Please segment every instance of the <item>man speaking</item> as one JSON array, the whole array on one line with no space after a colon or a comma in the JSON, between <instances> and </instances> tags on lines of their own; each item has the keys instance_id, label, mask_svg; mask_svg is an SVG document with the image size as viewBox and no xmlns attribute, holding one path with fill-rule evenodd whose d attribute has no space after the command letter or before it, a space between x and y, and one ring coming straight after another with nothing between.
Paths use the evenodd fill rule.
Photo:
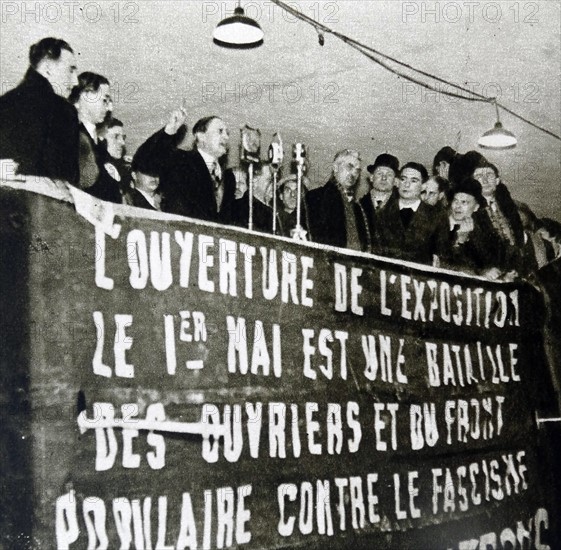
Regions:
<instances>
[{"instance_id":1,"label":"man speaking","mask_svg":"<svg viewBox=\"0 0 561 550\"><path fill-rule=\"evenodd\" d=\"M160 181L162 196L162 211L214 222L228 224L232 222L235 193L235 179L231 171L226 171L223 163L229 148L229 133L226 125L220 117L211 116L199 120L193 127L194 147L190 152L179 149L174 150L162 167Z\"/></svg>"}]
</instances>

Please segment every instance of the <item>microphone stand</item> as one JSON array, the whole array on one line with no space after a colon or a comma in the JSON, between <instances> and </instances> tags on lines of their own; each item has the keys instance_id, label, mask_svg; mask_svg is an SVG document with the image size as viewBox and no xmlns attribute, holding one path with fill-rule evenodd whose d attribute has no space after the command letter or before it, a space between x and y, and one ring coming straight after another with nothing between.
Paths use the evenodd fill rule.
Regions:
<instances>
[{"instance_id":1,"label":"microphone stand","mask_svg":"<svg viewBox=\"0 0 561 550\"><path fill-rule=\"evenodd\" d=\"M279 166L272 163L273 173L273 212L272 231L273 235L277 235L277 213L278 209L277 188L277 183Z\"/></svg>"},{"instance_id":2,"label":"microphone stand","mask_svg":"<svg viewBox=\"0 0 561 550\"><path fill-rule=\"evenodd\" d=\"M303 156L297 155L296 159L297 163L297 194L296 217L296 225L292 232L292 236L295 240L302 241L306 241L306 230L301 226L302 204L302 185L304 162ZM299 143L296 147L298 151Z\"/></svg>"},{"instance_id":3,"label":"microphone stand","mask_svg":"<svg viewBox=\"0 0 561 550\"><path fill-rule=\"evenodd\" d=\"M248 168L248 176L249 184L248 188L249 200L249 207L248 228L249 230L253 230L253 192L254 188L253 179L253 164L254 163L250 162Z\"/></svg>"},{"instance_id":4,"label":"microphone stand","mask_svg":"<svg viewBox=\"0 0 561 550\"><path fill-rule=\"evenodd\" d=\"M296 220L296 225L295 229L298 234L303 230L301 223L301 207L302 185L302 165L300 162L297 167L297 198L296 215L297 213Z\"/></svg>"}]
</instances>

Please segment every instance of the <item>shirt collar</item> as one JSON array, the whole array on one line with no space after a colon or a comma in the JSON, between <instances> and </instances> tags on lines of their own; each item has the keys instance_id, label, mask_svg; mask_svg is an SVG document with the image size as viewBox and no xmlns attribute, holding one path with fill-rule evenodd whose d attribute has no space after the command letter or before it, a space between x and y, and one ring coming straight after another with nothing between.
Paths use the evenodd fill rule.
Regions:
<instances>
[{"instance_id":1,"label":"shirt collar","mask_svg":"<svg viewBox=\"0 0 561 550\"><path fill-rule=\"evenodd\" d=\"M387 193L379 192L380 191L371 190L370 193L373 201L376 203L380 201L384 204L388 201L391 195L391 192Z\"/></svg>"},{"instance_id":2,"label":"shirt collar","mask_svg":"<svg viewBox=\"0 0 561 550\"><path fill-rule=\"evenodd\" d=\"M211 155L208 153L200 149L197 149L199 153L202 157L210 171L212 171L212 170L214 166L218 166L218 170L220 170L220 166L216 158Z\"/></svg>"},{"instance_id":3,"label":"shirt collar","mask_svg":"<svg viewBox=\"0 0 561 550\"><path fill-rule=\"evenodd\" d=\"M334 178L334 182L337 189L338 189L342 196L344 198L349 202L353 202L355 199L355 190L354 188L348 192L347 191L347 190L337 183L337 182Z\"/></svg>"},{"instance_id":4,"label":"shirt collar","mask_svg":"<svg viewBox=\"0 0 561 550\"><path fill-rule=\"evenodd\" d=\"M415 212L417 211L421 203L421 200L419 199L414 203L408 204L404 204L402 203L402 199L399 199L399 208L400 210L404 208L409 208Z\"/></svg>"},{"instance_id":5,"label":"shirt collar","mask_svg":"<svg viewBox=\"0 0 561 550\"><path fill-rule=\"evenodd\" d=\"M148 202L151 206L153 206L156 210L160 210L155 201L155 198L144 191L138 188L136 188L137 191L144 196L144 197Z\"/></svg>"},{"instance_id":6,"label":"shirt collar","mask_svg":"<svg viewBox=\"0 0 561 550\"><path fill-rule=\"evenodd\" d=\"M98 144L98 139L96 125L88 121L82 121L82 123L90 136L94 142L94 143Z\"/></svg>"}]
</instances>

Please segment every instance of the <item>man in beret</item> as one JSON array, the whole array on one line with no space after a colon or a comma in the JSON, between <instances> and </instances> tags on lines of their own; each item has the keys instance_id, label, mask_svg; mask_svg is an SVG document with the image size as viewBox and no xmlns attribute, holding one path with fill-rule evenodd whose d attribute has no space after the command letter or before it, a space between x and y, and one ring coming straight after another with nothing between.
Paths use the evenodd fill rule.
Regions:
<instances>
[{"instance_id":1,"label":"man in beret","mask_svg":"<svg viewBox=\"0 0 561 550\"><path fill-rule=\"evenodd\" d=\"M422 186L428 179L427 169L419 163L409 162L401 168L397 184L398 196L397 200L390 200L385 208L380 211L376 221L378 248L375 252L392 257L432 265L435 260L442 250L446 241L445 214L436 208L421 201Z\"/></svg>"}]
</instances>

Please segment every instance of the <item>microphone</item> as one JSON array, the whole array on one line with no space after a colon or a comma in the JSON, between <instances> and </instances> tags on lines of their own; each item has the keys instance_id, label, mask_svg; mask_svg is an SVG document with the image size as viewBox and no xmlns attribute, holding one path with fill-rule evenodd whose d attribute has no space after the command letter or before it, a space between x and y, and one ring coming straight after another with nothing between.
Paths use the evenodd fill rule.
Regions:
<instances>
[{"instance_id":1,"label":"microphone","mask_svg":"<svg viewBox=\"0 0 561 550\"><path fill-rule=\"evenodd\" d=\"M284 152L282 139L279 133L275 133L269 148L268 154L270 163L273 170L273 213L272 228L273 234L277 235L277 216L278 208L277 197L278 173L284 157Z\"/></svg>"},{"instance_id":2,"label":"microphone","mask_svg":"<svg viewBox=\"0 0 561 550\"><path fill-rule=\"evenodd\" d=\"M301 167L304 166L306 160L307 154L307 150L305 145L301 143L296 143L293 147L293 158L297 165Z\"/></svg>"},{"instance_id":3,"label":"microphone","mask_svg":"<svg viewBox=\"0 0 561 550\"><path fill-rule=\"evenodd\" d=\"M247 124L240 130L241 134L241 143L240 160L250 163L256 163L260 161L261 139L261 133L259 129L251 128Z\"/></svg>"},{"instance_id":4,"label":"microphone","mask_svg":"<svg viewBox=\"0 0 561 550\"><path fill-rule=\"evenodd\" d=\"M284 152L283 145L281 137L279 133L275 133L269 148L268 154L272 167L276 170L278 170L283 161L284 157Z\"/></svg>"}]
</instances>

